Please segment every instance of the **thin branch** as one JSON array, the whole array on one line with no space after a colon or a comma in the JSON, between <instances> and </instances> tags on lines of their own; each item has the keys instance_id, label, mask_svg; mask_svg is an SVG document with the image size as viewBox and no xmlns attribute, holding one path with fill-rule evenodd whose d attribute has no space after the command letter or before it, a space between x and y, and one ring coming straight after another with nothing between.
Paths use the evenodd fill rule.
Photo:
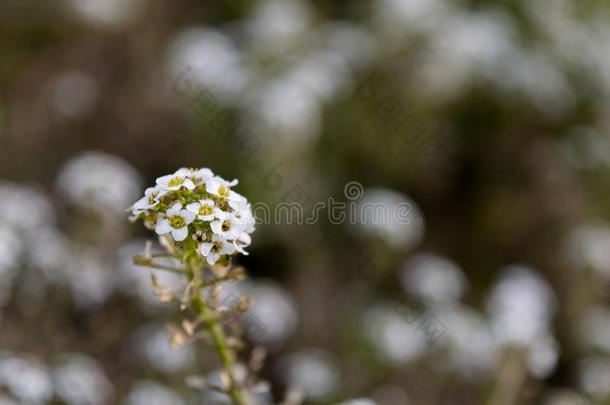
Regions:
<instances>
[{"instance_id":1,"label":"thin branch","mask_svg":"<svg viewBox=\"0 0 610 405\"><path fill-rule=\"evenodd\" d=\"M170 272L181 275L186 275L185 270L179 269L169 266L159 264L155 263L150 259L144 258L146 257L136 255L133 259L133 263L137 266L153 268L156 269Z\"/></svg>"}]
</instances>

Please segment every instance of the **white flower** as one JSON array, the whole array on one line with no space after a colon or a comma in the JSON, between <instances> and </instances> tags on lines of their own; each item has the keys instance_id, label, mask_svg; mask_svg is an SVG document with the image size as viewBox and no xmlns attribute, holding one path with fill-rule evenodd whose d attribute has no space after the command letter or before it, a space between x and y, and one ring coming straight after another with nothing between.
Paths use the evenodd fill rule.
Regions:
<instances>
[{"instance_id":1,"label":"white flower","mask_svg":"<svg viewBox=\"0 0 610 405\"><path fill-rule=\"evenodd\" d=\"M86 248L80 245L77 250L71 253L66 268L61 276L64 282L69 286L74 304L77 308L85 310L94 310L104 303L111 295L115 287L115 280L110 269L93 248Z\"/></svg>"},{"instance_id":2,"label":"white flower","mask_svg":"<svg viewBox=\"0 0 610 405\"><path fill-rule=\"evenodd\" d=\"M396 365L406 364L410 362L414 361L424 353L426 349L426 330L417 327L405 321L405 318L396 310L398 303L384 303L375 305L366 310L363 316L363 328L364 336L377 356L384 362Z\"/></svg>"},{"instance_id":3,"label":"white flower","mask_svg":"<svg viewBox=\"0 0 610 405\"><path fill-rule=\"evenodd\" d=\"M227 198L231 195L236 196L234 195L238 193L231 192L230 188L238 184L238 180L236 179L229 182L217 176L209 178L206 182L206 190L207 192L222 198Z\"/></svg>"},{"instance_id":4,"label":"white flower","mask_svg":"<svg viewBox=\"0 0 610 405\"><path fill-rule=\"evenodd\" d=\"M159 186L151 187L145 190L145 196L132 205L132 209L135 214L139 213L152 208L156 206L159 202L160 197L161 197L167 193L165 189Z\"/></svg>"},{"instance_id":5,"label":"white flower","mask_svg":"<svg viewBox=\"0 0 610 405\"><path fill-rule=\"evenodd\" d=\"M184 240L188 234L188 226L195 218L195 214L183 208L181 203L177 201L171 208L167 210L166 217L158 222L155 229L157 234L162 235L171 232L173 239L178 242Z\"/></svg>"},{"instance_id":6,"label":"white flower","mask_svg":"<svg viewBox=\"0 0 610 405\"><path fill-rule=\"evenodd\" d=\"M67 405L104 405L112 402L113 396L113 388L102 367L93 359L83 354L72 353L62 356L61 364L53 371L52 375L55 385L57 394Z\"/></svg>"},{"instance_id":7,"label":"white flower","mask_svg":"<svg viewBox=\"0 0 610 405\"><path fill-rule=\"evenodd\" d=\"M128 405L185 405L185 403L177 392L174 391L163 385L151 380L143 380L135 383L131 388L123 404Z\"/></svg>"},{"instance_id":8,"label":"white flower","mask_svg":"<svg viewBox=\"0 0 610 405\"><path fill-rule=\"evenodd\" d=\"M138 349L140 356L153 368L159 371L167 373L173 373L191 369L194 364L195 356L194 345L184 345L179 347L173 348L167 343L170 341L172 333L163 325L153 324L147 324L138 328L133 337L133 343Z\"/></svg>"},{"instance_id":9,"label":"white flower","mask_svg":"<svg viewBox=\"0 0 610 405\"><path fill-rule=\"evenodd\" d=\"M218 208L214 208L214 215L217 219L211 222L210 226L213 232L217 235L221 236L226 239L233 240L240 236L245 229L245 225L242 224L240 220L231 213L222 210Z\"/></svg>"},{"instance_id":10,"label":"white flower","mask_svg":"<svg viewBox=\"0 0 610 405\"><path fill-rule=\"evenodd\" d=\"M104 216L117 215L121 213L138 197L140 188L140 179L135 169L127 162L115 156L98 152L87 152L70 160L60 171L57 181L58 188L67 199L79 207L93 211Z\"/></svg>"},{"instance_id":11,"label":"white flower","mask_svg":"<svg viewBox=\"0 0 610 405\"><path fill-rule=\"evenodd\" d=\"M53 385L46 366L36 358L30 355L22 356L14 356L6 352L0 353L0 379L1 385L5 386L9 391L23 403L37 404L49 402L53 396Z\"/></svg>"},{"instance_id":12,"label":"white flower","mask_svg":"<svg viewBox=\"0 0 610 405\"><path fill-rule=\"evenodd\" d=\"M172 176L176 176L191 180L195 186L204 185L210 178L214 177L214 173L208 168L199 168L201 169L187 168L184 167L177 170Z\"/></svg>"},{"instance_id":13,"label":"white flower","mask_svg":"<svg viewBox=\"0 0 610 405\"><path fill-rule=\"evenodd\" d=\"M186 207L186 209L195 214L196 214L197 218L203 221L210 221L215 218L214 211L214 201L209 199L204 199L199 202L188 204Z\"/></svg>"},{"instance_id":14,"label":"white flower","mask_svg":"<svg viewBox=\"0 0 610 405\"><path fill-rule=\"evenodd\" d=\"M205 184L210 178L214 177L214 174L210 169L206 168L203 168L196 170L193 172L191 177L196 184L201 184L199 183Z\"/></svg>"},{"instance_id":15,"label":"white flower","mask_svg":"<svg viewBox=\"0 0 610 405\"><path fill-rule=\"evenodd\" d=\"M243 249L243 248L249 246L251 243L251 238L249 234L245 232L243 232L238 238L233 241L236 251L237 251L242 254L246 255L250 254Z\"/></svg>"},{"instance_id":16,"label":"white flower","mask_svg":"<svg viewBox=\"0 0 610 405\"><path fill-rule=\"evenodd\" d=\"M162 176L156 179L156 184L168 191L174 191L184 187L191 191L196 187L192 180L187 177L192 172L185 168L181 168L171 175Z\"/></svg>"},{"instance_id":17,"label":"white flower","mask_svg":"<svg viewBox=\"0 0 610 405\"><path fill-rule=\"evenodd\" d=\"M359 398L351 400L337 404L338 405L377 405L377 403L367 398Z\"/></svg>"},{"instance_id":18,"label":"white flower","mask_svg":"<svg viewBox=\"0 0 610 405\"><path fill-rule=\"evenodd\" d=\"M308 399L319 401L327 400L335 391L339 381L340 375L332 354L322 350L308 348L282 358L279 363L281 372L281 377L286 385L300 388ZM281 310L277 306L278 302L271 301L266 304L274 306L271 312L277 316ZM258 299L254 302L258 303Z\"/></svg>"},{"instance_id":19,"label":"white flower","mask_svg":"<svg viewBox=\"0 0 610 405\"><path fill-rule=\"evenodd\" d=\"M531 344L549 327L557 308L557 299L552 288L539 274L536 270L525 265L516 264L504 267L502 277L493 288L487 301L487 309L491 316L492 328L498 339L503 343Z\"/></svg>"},{"instance_id":20,"label":"white flower","mask_svg":"<svg viewBox=\"0 0 610 405\"><path fill-rule=\"evenodd\" d=\"M245 232L250 233L254 232L255 219L252 213L250 205L244 197L244 201L229 201L229 206L234 210L235 222L243 226Z\"/></svg>"},{"instance_id":21,"label":"white flower","mask_svg":"<svg viewBox=\"0 0 610 405\"><path fill-rule=\"evenodd\" d=\"M171 233L174 242L183 242L191 233L194 239L205 242L200 248L209 262L215 263L219 257L236 253L249 254L244 250L252 242L249 234L254 231L255 220L251 206L246 198L229 188L238 184L238 180L227 181L207 168L196 169L183 167L177 170L172 174L160 177L156 181L156 186L146 190L144 197L132 205L131 210L134 214L148 213L144 218L147 228L154 228L157 234L164 235ZM216 238L210 241L210 237Z\"/></svg>"},{"instance_id":22,"label":"white flower","mask_svg":"<svg viewBox=\"0 0 610 405\"><path fill-rule=\"evenodd\" d=\"M354 222L355 227L360 228L357 232L379 237L384 240L395 249L411 249L417 247L423 239L425 228L425 223L423 215L416 203L406 195L390 189L380 188L367 188L357 203L356 214L359 220Z\"/></svg>"},{"instance_id":23,"label":"white flower","mask_svg":"<svg viewBox=\"0 0 610 405\"><path fill-rule=\"evenodd\" d=\"M3 181L0 181L0 199L2 208L0 211L0 222L4 225L14 227L20 230L36 230L41 227L45 227L54 223L54 210L48 198L38 190L29 186L19 185Z\"/></svg>"},{"instance_id":24,"label":"white flower","mask_svg":"<svg viewBox=\"0 0 610 405\"><path fill-rule=\"evenodd\" d=\"M213 265L219 260L222 255L229 254L229 255L235 252L235 245L224 238L217 235L213 235L212 242L205 242L201 244L200 248L200 252L203 256L207 258L208 264Z\"/></svg>"},{"instance_id":25,"label":"white flower","mask_svg":"<svg viewBox=\"0 0 610 405\"><path fill-rule=\"evenodd\" d=\"M242 195L232 190L229 190L229 194L227 198L230 203L238 204L243 205L247 204L247 198Z\"/></svg>"},{"instance_id":26,"label":"white flower","mask_svg":"<svg viewBox=\"0 0 610 405\"><path fill-rule=\"evenodd\" d=\"M190 177L194 171L194 169L186 168L187 167L182 167L175 171L173 175L176 176L186 177Z\"/></svg>"}]
</instances>

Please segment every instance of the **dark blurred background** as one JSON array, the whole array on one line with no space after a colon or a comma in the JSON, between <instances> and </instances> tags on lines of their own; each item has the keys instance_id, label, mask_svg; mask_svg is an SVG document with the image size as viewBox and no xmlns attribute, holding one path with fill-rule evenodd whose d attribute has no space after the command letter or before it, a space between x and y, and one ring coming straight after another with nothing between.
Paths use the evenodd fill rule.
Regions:
<instances>
[{"instance_id":1,"label":"dark blurred background","mask_svg":"<svg viewBox=\"0 0 610 405\"><path fill-rule=\"evenodd\" d=\"M176 307L158 303L152 294L148 270L131 266L131 255L142 252L151 232L128 222L126 210L156 178L182 167L208 167L226 179L239 178L237 190L259 205L297 202L307 209L332 197L356 214L353 223L332 224L324 214L316 224L289 224L279 219L258 224L249 255L237 258L251 278L238 286L257 300L251 311L265 332L249 334L249 345L263 345L270 353L261 375L272 383L272 401L279 402L290 387L304 392L306 404L394 405L419 404L527 404L570 405L610 403L610 226L608 109L610 105L610 4L605 1L524 1L376 0L345 2L294 0L225 1L69 0L58 2L3 0L0 8L0 404L139 405L224 404L227 398L196 390L188 377L217 374L215 355L204 342L172 351L165 323L181 319ZM365 215L367 204L410 207L406 220L383 221ZM180 287L172 274L156 274L166 286Z\"/></svg>"}]
</instances>

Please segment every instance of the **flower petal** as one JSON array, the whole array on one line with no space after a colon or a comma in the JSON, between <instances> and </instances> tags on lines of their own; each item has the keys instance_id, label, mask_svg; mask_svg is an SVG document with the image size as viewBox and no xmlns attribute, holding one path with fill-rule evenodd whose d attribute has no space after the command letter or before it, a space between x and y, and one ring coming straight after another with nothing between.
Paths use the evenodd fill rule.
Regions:
<instances>
[{"instance_id":1,"label":"flower petal","mask_svg":"<svg viewBox=\"0 0 610 405\"><path fill-rule=\"evenodd\" d=\"M232 243L228 243L228 242L223 245L222 253L225 254L229 254L229 255L234 253L236 249L234 244Z\"/></svg>"},{"instance_id":2,"label":"flower petal","mask_svg":"<svg viewBox=\"0 0 610 405\"><path fill-rule=\"evenodd\" d=\"M203 181L207 181L210 178L214 176L213 172L208 168L201 168L194 173L194 176L203 180Z\"/></svg>"},{"instance_id":3,"label":"flower petal","mask_svg":"<svg viewBox=\"0 0 610 405\"><path fill-rule=\"evenodd\" d=\"M214 216L220 220L222 220L226 219L229 215L230 214L224 211L219 208L215 207L213 210L213 212Z\"/></svg>"},{"instance_id":4,"label":"flower petal","mask_svg":"<svg viewBox=\"0 0 610 405\"><path fill-rule=\"evenodd\" d=\"M233 191L234 190L230 190L229 192L228 201L229 199L229 204L230 206L232 201L233 202L244 204L248 201L247 200L245 197L238 193Z\"/></svg>"},{"instance_id":5,"label":"flower petal","mask_svg":"<svg viewBox=\"0 0 610 405\"><path fill-rule=\"evenodd\" d=\"M168 219L164 218L157 222L155 230L157 234L161 235L169 233L172 229L171 227Z\"/></svg>"},{"instance_id":6,"label":"flower petal","mask_svg":"<svg viewBox=\"0 0 610 405\"><path fill-rule=\"evenodd\" d=\"M182 208L182 203L178 202L177 201L174 205L167 210L166 215L169 217L180 214L179 213Z\"/></svg>"},{"instance_id":7,"label":"flower petal","mask_svg":"<svg viewBox=\"0 0 610 405\"><path fill-rule=\"evenodd\" d=\"M156 184L162 186L166 186L169 182L173 176L171 175L164 175L166 176L162 176L156 179Z\"/></svg>"},{"instance_id":8,"label":"flower petal","mask_svg":"<svg viewBox=\"0 0 610 405\"><path fill-rule=\"evenodd\" d=\"M218 235L222 235L222 220L215 220L210 223L210 226L213 232Z\"/></svg>"},{"instance_id":9,"label":"flower petal","mask_svg":"<svg viewBox=\"0 0 610 405\"><path fill-rule=\"evenodd\" d=\"M201 244L200 249L199 249L201 254L205 257L209 255L210 251L214 244L205 242Z\"/></svg>"},{"instance_id":10,"label":"flower petal","mask_svg":"<svg viewBox=\"0 0 610 405\"><path fill-rule=\"evenodd\" d=\"M188 235L188 229L186 226L178 229L172 229L171 231L173 239L178 242L184 240Z\"/></svg>"},{"instance_id":11,"label":"flower petal","mask_svg":"<svg viewBox=\"0 0 610 405\"><path fill-rule=\"evenodd\" d=\"M195 217L196 219L196 214L188 210L183 209L183 210L180 211L180 216L182 216L187 224L189 224L194 221Z\"/></svg>"},{"instance_id":12,"label":"flower petal","mask_svg":"<svg viewBox=\"0 0 610 405\"><path fill-rule=\"evenodd\" d=\"M183 167L179 169L171 176L174 177L176 176L185 177L191 174L191 172L189 168L187 168Z\"/></svg>"},{"instance_id":13,"label":"flower petal","mask_svg":"<svg viewBox=\"0 0 610 405\"><path fill-rule=\"evenodd\" d=\"M193 190L195 187L195 185L191 179L186 178L183 183L182 185L188 189L189 190Z\"/></svg>"},{"instance_id":14,"label":"flower petal","mask_svg":"<svg viewBox=\"0 0 610 405\"><path fill-rule=\"evenodd\" d=\"M249 255L249 253L242 248L237 242L238 241L234 241L235 250L244 255Z\"/></svg>"},{"instance_id":15,"label":"flower petal","mask_svg":"<svg viewBox=\"0 0 610 405\"><path fill-rule=\"evenodd\" d=\"M186 210L195 214L197 214L198 213L201 206L201 204L196 202L195 203L191 203L186 206Z\"/></svg>"},{"instance_id":16,"label":"flower petal","mask_svg":"<svg viewBox=\"0 0 610 405\"><path fill-rule=\"evenodd\" d=\"M148 197L144 196L146 197L143 197L133 204L132 208L138 210L149 208L149 204Z\"/></svg>"},{"instance_id":17,"label":"flower petal","mask_svg":"<svg viewBox=\"0 0 610 405\"><path fill-rule=\"evenodd\" d=\"M216 263L220 257L221 255L218 253L211 253L207 256L207 260L208 264L212 265Z\"/></svg>"},{"instance_id":18,"label":"flower petal","mask_svg":"<svg viewBox=\"0 0 610 405\"><path fill-rule=\"evenodd\" d=\"M221 185L221 183L218 178L214 177L212 177L206 181L206 191L217 196L219 196L219 195L218 191Z\"/></svg>"},{"instance_id":19,"label":"flower petal","mask_svg":"<svg viewBox=\"0 0 610 405\"><path fill-rule=\"evenodd\" d=\"M224 233L225 238L232 240L237 239L241 234L243 230L243 227L240 227L236 225L232 225L230 229Z\"/></svg>"},{"instance_id":20,"label":"flower petal","mask_svg":"<svg viewBox=\"0 0 610 405\"><path fill-rule=\"evenodd\" d=\"M239 241L244 243L246 246L251 244L251 237L248 233L244 232L238 237Z\"/></svg>"}]
</instances>

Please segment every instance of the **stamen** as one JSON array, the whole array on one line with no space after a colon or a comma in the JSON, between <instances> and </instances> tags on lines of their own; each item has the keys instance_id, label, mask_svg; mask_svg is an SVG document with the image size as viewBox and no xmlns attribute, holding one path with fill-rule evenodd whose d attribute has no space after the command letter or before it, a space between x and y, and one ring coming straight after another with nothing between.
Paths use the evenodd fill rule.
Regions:
<instances>
[{"instance_id":1,"label":"stamen","mask_svg":"<svg viewBox=\"0 0 610 405\"><path fill-rule=\"evenodd\" d=\"M228 197L230 189L230 187L226 187L226 189L224 185L221 185L218 191L219 195L223 197Z\"/></svg>"},{"instance_id":2,"label":"stamen","mask_svg":"<svg viewBox=\"0 0 610 405\"><path fill-rule=\"evenodd\" d=\"M184 183L184 179L180 177L176 177L174 178L173 178L169 181L168 186L172 187L180 185Z\"/></svg>"},{"instance_id":3,"label":"stamen","mask_svg":"<svg viewBox=\"0 0 610 405\"><path fill-rule=\"evenodd\" d=\"M170 223L170 226L177 229L184 227L186 224L186 222L182 216L178 215L174 215L169 219Z\"/></svg>"},{"instance_id":4,"label":"stamen","mask_svg":"<svg viewBox=\"0 0 610 405\"><path fill-rule=\"evenodd\" d=\"M207 215L211 215L213 212L213 208L209 205L206 204L201 206L198 213L203 216Z\"/></svg>"}]
</instances>

